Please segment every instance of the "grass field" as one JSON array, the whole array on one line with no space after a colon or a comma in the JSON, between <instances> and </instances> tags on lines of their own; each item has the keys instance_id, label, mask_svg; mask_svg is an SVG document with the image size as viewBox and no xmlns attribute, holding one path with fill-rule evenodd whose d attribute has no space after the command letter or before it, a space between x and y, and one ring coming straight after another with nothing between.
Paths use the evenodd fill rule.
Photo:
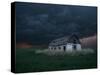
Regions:
<instances>
[{"instance_id":1,"label":"grass field","mask_svg":"<svg viewBox=\"0 0 100 75\"><path fill-rule=\"evenodd\" d=\"M24 48L20 49L22 48L17 48L16 51L16 71L17 73L30 72L36 72L45 71L60 70L66 70L79 69L83 69L96 68L97 66L97 57L96 53L87 55L73 56L63 55L65 56L49 56L42 54L36 54L35 51L36 50L38 49L29 48L25 49Z\"/></svg>"}]
</instances>

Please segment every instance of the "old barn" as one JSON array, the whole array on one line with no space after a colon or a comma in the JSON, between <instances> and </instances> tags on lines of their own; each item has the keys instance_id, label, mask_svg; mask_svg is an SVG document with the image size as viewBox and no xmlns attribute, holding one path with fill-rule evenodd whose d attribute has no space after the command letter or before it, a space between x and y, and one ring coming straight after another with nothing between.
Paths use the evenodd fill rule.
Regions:
<instances>
[{"instance_id":1,"label":"old barn","mask_svg":"<svg viewBox=\"0 0 100 75\"><path fill-rule=\"evenodd\" d=\"M80 51L81 49L81 43L78 36L76 34L72 34L72 35L68 37L64 37L60 38L54 40L49 43L49 48L48 46L49 50L63 51L74 51L72 50Z\"/></svg>"}]
</instances>

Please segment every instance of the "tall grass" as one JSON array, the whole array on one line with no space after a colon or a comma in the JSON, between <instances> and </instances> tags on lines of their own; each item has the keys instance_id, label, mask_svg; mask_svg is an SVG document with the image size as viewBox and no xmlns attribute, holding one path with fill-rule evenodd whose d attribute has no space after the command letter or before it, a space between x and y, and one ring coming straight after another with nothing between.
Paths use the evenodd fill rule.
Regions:
<instances>
[{"instance_id":1,"label":"tall grass","mask_svg":"<svg viewBox=\"0 0 100 75\"><path fill-rule=\"evenodd\" d=\"M96 53L83 55L73 55L75 56L63 55L64 56L59 55L55 56L57 55L50 56L42 53L38 54L37 54L34 52L40 49L28 48L26 49L16 49L16 72L20 73L25 72L34 72L45 71L60 70L66 70L79 69L94 68L98 67L97 66L97 57Z\"/></svg>"}]
</instances>

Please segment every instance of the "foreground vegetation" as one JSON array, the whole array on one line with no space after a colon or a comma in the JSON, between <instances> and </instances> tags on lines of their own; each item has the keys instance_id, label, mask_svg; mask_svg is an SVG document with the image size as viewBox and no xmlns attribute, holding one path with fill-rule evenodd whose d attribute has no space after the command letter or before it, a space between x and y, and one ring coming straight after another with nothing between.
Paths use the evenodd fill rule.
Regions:
<instances>
[{"instance_id":1,"label":"foreground vegetation","mask_svg":"<svg viewBox=\"0 0 100 75\"><path fill-rule=\"evenodd\" d=\"M26 49L22 48L21 50L21 48L17 48L16 51L16 72L20 73L21 72L32 72L45 71L60 70L66 70L79 69L83 69L96 68L97 66L97 56L96 52L92 54L85 55L71 56L66 55L62 56L50 56L43 54L36 54L35 51L39 49L28 48Z\"/></svg>"}]
</instances>

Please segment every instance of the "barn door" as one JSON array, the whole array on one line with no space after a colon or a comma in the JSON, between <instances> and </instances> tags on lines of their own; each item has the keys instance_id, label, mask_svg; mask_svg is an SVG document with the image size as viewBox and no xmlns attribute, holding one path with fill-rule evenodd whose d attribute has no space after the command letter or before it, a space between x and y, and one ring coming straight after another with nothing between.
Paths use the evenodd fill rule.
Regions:
<instances>
[{"instance_id":1,"label":"barn door","mask_svg":"<svg viewBox=\"0 0 100 75\"><path fill-rule=\"evenodd\" d=\"M77 46L76 48L76 45L73 45L73 49L76 50Z\"/></svg>"},{"instance_id":2,"label":"barn door","mask_svg":"<svg viewBox=\"0 0 100 75\"><path fill-rule=\"evenodd\" d=\"M63 46L63 50L65 51L66 50L66 46Z\"/></svg>"},{"instance_id":3,"label":"barn door","mask_svg":"<svg viewBox=\"0 0 100 75\"><path fill-rule=\"evenodd\" d=\"M75 51L77 49L76 45L77 43L77 39L73 39L73 45L74 43L73 48Z\"/></svg>"}]
</instances>

